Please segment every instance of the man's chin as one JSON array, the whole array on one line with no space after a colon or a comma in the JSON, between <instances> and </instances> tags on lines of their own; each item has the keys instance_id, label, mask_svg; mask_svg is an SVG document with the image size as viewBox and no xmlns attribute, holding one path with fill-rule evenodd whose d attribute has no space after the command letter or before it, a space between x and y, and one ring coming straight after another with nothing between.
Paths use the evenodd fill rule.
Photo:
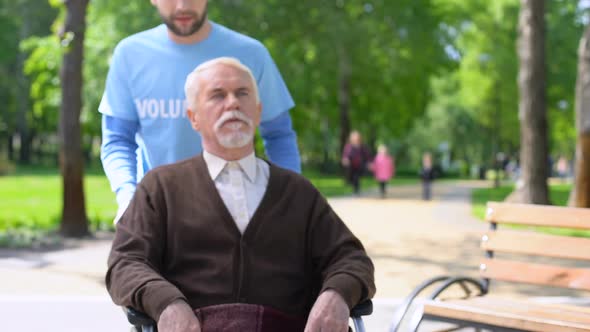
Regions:
<instances>
[{"instance_id":1,"label":"man's chin","mask_svg":"<svg viewBox=\"0 0 590 332\"><path fill-rule=\"evenodd\" d=\"M253 143L253 135L248 133L236 133L228 135L226 134L224 135L222 134L218 135L217 140L220 145L226 148L231 149L236 149L245 147Z\"/></svg>"},{"instance_id":2,"label":"man's chin","mask_svg":"<svg viewBox=\"0 0 590 332\"><path fill-rule=\"evenodd\" d=\"M199 30L200 26L195 26L194 20L191 20L190 23L178 23L173 20L167 20L165 22L169 29L170 30L171 30L174 35L181 37L186 37L190 36L194 34Z\"/></svg>"},{"instance_id":3,"label":"man's chin","mask_svg":"<svg viewBox=\"0 0 590 332\"><path fill-rule=\"evenodd\" d=\"M177 25L175 25L175 27L174 34L175 34L180 37L187 37L192 35L197 31L194 31L190 28L192 27L180 27Z\"/></svg>"}]
</instances>

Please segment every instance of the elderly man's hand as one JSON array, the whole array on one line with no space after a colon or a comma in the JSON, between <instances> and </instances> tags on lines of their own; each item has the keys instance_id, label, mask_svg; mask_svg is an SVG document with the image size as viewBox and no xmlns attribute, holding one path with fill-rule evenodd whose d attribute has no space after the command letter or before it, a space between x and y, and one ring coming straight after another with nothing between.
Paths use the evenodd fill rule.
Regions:
<instances>
[{"instance_id":1,"label":"elderly man's hand","mask_svg":"<svg viewBox=\"0 0 590 332\"><path fill-rule=\"evenodd\" d=\"M166 307L160 316L157 326L159 332L201 332L200 324L198 319L189 305L184 300L177 300Z\"/></svg>"},{"instance_id":2,"label":"elderly man's hand","mask_svg":"<svg viewBox=\"0 0 590 332\"><path fill-rule=\"evenodd\" d=\"M328 289L320 294L311 310L305 329L305 332L344 332L348 331L348 324L350 312L348 307L342 296L335 291L330 289Z\"/></svg>"}]
</instances>

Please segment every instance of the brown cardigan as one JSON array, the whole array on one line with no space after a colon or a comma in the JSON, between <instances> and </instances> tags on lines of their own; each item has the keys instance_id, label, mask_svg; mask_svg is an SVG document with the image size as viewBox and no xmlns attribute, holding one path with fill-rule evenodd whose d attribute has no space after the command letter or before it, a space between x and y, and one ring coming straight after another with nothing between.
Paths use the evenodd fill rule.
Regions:
<instances>
[{"instance_id":1,"label":"brown cardigan","mask_svg":"<svg viewBox=\"0 0 590 332\"><path fill-rule=\"evenodd\" d=\"M224 204L208 172L203 157L199 156L149 171L138 186L133 200L118 224L108 263L106 285L115 304L134 307L147 313L156 320L167 305L177 299L185 299L193 309L224 303L248 303L268 306L289 314L307 316L318 294L329 287L343 296L350 308L375 294L374 269L360 242L348 229L315 188L302 176L271 164L268 187L259 206L242 236Z\"/></svg>"}]
</instances>

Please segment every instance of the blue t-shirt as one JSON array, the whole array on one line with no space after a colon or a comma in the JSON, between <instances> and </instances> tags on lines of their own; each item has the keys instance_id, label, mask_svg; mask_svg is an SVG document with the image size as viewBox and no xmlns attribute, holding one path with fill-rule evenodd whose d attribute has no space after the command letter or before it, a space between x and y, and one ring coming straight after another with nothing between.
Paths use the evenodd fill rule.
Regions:
<instances>
[{"instance_id":1,"label":"blue t-shirt","mask_svg":"<svg viewBox=\"0 0 590 332\"><path fill-rule=\"evenodd\" d=\"M186 115L186 102L184 92L184 85L187 75L204 61L223 56L235 57L250 68L258 84L263 109L261 121L270 121L294 106L293 100L277 68L268 51L259 41L231 30L211 21L212 28L207 39L195 44L178 44L169 39L166 26L162 24L152 29L135 34L121 41L115 49L106 83L106 88L99 109L102 114L138 123L137 143L140 149L140 159L137 173L139 181L145 171L158 166L191 157L201 152L201 137L191 126Z\"/></svg>"}]
</instances>

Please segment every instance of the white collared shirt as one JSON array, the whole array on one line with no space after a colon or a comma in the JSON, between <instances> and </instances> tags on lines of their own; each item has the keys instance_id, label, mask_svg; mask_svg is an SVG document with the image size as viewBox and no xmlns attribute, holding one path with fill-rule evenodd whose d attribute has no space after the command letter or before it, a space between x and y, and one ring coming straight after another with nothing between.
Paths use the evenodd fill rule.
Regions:
<instances>
[{"instance_id":1,"label":"white collared shirt","mask_svg":"<svg viewBox=\"0 0 590 332\"><path fill-rule=\"evenodd\" d=\"M269 165L261 159L255 157L254 152L238 161L229 162L204 150L203 156L210 175L223 201L228 209L241 233L243 233L262 199L267 188L269 176Z\"/></svg>"}]
</instances>

